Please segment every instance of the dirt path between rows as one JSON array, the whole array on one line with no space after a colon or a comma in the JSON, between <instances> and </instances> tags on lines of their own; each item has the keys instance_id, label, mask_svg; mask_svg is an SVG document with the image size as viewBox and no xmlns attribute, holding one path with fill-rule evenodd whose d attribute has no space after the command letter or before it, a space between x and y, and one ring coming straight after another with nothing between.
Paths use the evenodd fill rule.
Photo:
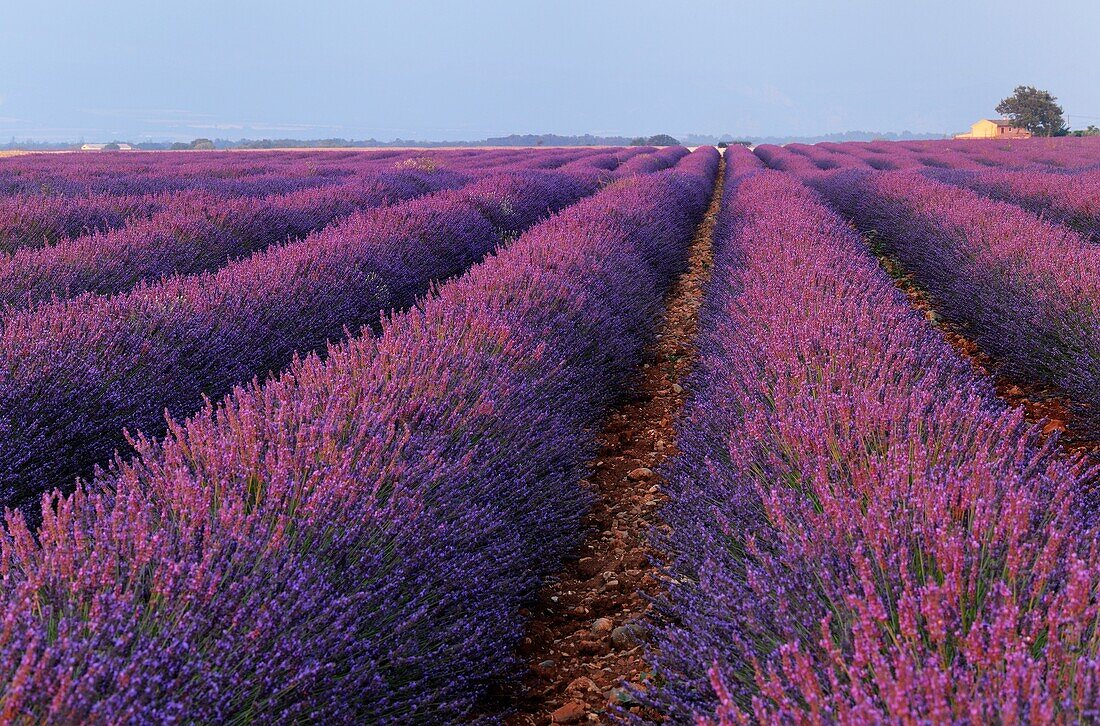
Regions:
<instances>
[{"instance_id":1,"label":"dirt path between rows","mask_svg":"<svg viewBox=\"0 0 1100 726\"><path fill-rule=\"evenodd\" d=\"M1082 454L1095 460L1100 460L1100 441L1084 436L1074 425L1068 399L1054 388L1032 381L1020 380L1006 375L996 361L986 353L951 321L944 319L935 311L933 299L905 269L897 260L883 253L873 239L867 242L880 263L911 302L944 336L947 341L972 364L978 374L992 378L997 394L1011 406L1023 408L1026 421L1033 423L1042 423L1043 438L1058 434L1060 444L1069 454Z\"/></svg>"},{"instance_id":2,"label":"dirt path between rows","mask_svg":"<svg viewBox=\"0 0 1100 726\"><path fill-rule=\"evenodd\" d=\"M686 397L682 384L697 358L694 346L699 308L712 260L712 233L722 193L723 161L710 205L690 248L690 269L676 280L666 299L667 312L634 394L614 409L599 437L601 449L589 482L598 499L583 524L593 532L572 561L567 562L558 580L546 586L526 614L531 618L527 636L520 645L520 654L530 664L526 678L508 698L506 725L515 726L538 724L606 722L610 704L638 712L625 684L644 687L652 672L644 657L644 617L651 606L646 597L661 593L660 573L653 563L647 530L660 524L655 512L663 499L659 469L676 451L674 425Z\"/></svg>"}]
</instances>

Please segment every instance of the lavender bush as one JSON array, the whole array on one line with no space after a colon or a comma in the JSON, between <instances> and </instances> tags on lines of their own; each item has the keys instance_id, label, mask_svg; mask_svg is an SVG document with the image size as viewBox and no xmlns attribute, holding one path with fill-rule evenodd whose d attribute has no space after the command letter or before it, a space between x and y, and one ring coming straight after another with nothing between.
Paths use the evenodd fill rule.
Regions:
<instances>
[{"instance_id":1,"label":"lavender bush","mask_svg":"<svg viewBox=\"0 0 1100 726\"><path fill-rule=\"evenodd\" d=\"M1005 372L1020 379L1037 381L1058 387L1072 400L1074 415L1084 431L1096 432L1100 426L1100 254L1100 249L1067 228L1044 221L1013 205L986 199L971 191L935 182L918 174L898 173L859 174L846 172L814 182L864 232L875 232L879 241L930 294L937 309L1004 367Z\"/></svg>"},{"instance_id":2,"label":"lavender bush","mask_svg":"<svg viewBox=\"0 0 1100 726\"><path fill-rule=\"evenodd\" d=\"M402 201L435 191L461 186L468 181L464 176L436 171L387 173L339 185L301 191L258 200L239 197L226 200L203 195L179 195L155 215L113 231L81 237L41 249L22 249L9 256L0 254L0 306L12 309L56 298L73 297L88 291L106 295L126 291L140 282L174 274L191 274L219 268L231 259L243 257L274 244L305 236L355 212Z\"/></svg>"},{"instance_id":3,"label":"lavender bush","mask_svg":"<svg viewBox=\"0 0 1100 726\"><path fill-rule=\"evenodd\" d=\"M220 397L233 385L284 367L295 353L317 350L366 324L377 325L380 311L407 307L435 281L460 273L493 249L548 214L596 190L596 181L562 173L517 171L484 178L468 187L354 215L324 232L239 260L214 273L169 278L112 298L90 295L43 305L7 316L0 331L0 502L11 507L33 503L44 490L69 486L76 475L90 475L92 465L105 462L117 448L126 448L123 428L157 434L164 431L164 410L184 416L200 407L203 396Z\"/></svg>"},{"instance_id":4,"label":"lavender bush","mask_svg":"<svg viewBox=\"0 0 1100 726\"><path fill-rule=\"evenodd\" d=\"M936 180L968 188L988 197L1020 206L1034 213L1070 227L1095 243L1100 241L1100 171L1084 171L1071 175L1045 173L1041 171L1013 171L989 170L977 173L953 172L929 174Z\"/></svg>"},{"instance_id":5,"label":"lavender bush","mask_svg":"<svg viewBox=\"0 0 1100 726\"><path fill-rule=\"evenodd\" d=\"M100 195L94 194L80 197L0 196L0 254L10 253L20 249L44 247L64 239L98 232L103 233L121 227L132 218L145 218L158 211L172 198L167 195L152 195L136 197Z\"/></svg>"},{"instance_id":6,"label":"lavender bush","mask_svg":"<svg viewBox=\"0 0 1100 726\"><path fill-rule=\"evenodd\" d=\"M309 356L274 381L247 386L188 421L172 424L164 442L139 441L139 456L72 495L47 503L36 538L15 513L0 538L0 594L7 620L0 634L0 701L6 714L47 721L206 721L443 722L467 718L490 683L519 672L512 651L523 630L518 608L582 535L578 523L589 497L580 485L603 410L638 365L672 275L685 267L688 244L707 203L718 157L713 150L699 150L665 173L630 177L544 222L409 312L385 322L380 337L362 336L332 349L326 359Z\"/></svg>"},{"instance_id":7,"label":"lavender bush","mask_svg":"<svg viewBox=\"0 0 1100 726\"><path fill-rule=\"evenodd\" d=\"M907 301L864 248L862 241L810 191L785 174L764 171L727 186L717 257L700 328L701 361L689 387L693 394L680 427L680 452L671 469L671 502L663 512L671 527L671 594L655 652L659 686L647 697L676 723L1041 723L1100 718L1100 638L1098 634L1100 565L1093 510L1084 507L1081 464L1061 457L1054 443L1043 445L1017 409L1009 409Z\"/></svg>"}]
</instances>

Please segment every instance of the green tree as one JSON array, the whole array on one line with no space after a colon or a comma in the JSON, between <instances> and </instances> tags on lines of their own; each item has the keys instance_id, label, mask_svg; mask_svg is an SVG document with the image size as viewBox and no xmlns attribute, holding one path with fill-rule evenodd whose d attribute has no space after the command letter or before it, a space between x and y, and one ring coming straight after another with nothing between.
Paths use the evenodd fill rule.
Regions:
<instances>
[{"instance_id":1,"label":"green tree","mask_svg":"<svg viewBox=\"0 0 1100 726\"><path fill-rule=\"evenodd\" d=\"M675 138L667 134L659 134L649 137L646 141L646 145L657 146L674 146L679 145L680 142Z\"/></svg>"},{"instance_id":2,"label":"green tree","mask_svg":"<svg viewBox=\"0 0 1100 726\"><path fill-rule=\"evenodd\" d=\"M190 147L191 149L200 150L213 150L215 147L214 143L210 139L204 138L199 138L192 141Z\"/></svg>"},{"instance_id":3,"label":"green tree","mask_svg":"<svg viewBox=\"0 0 1100 726\"><path fill-rule=\"evenodd\" d=\"M1010 118L1014 124L1026 129L1036 136L1061 136L1068 133L1068 128L1065 123L1062 107L1056 103L1057 99L1048 92L1029 86L1018 86L1012 95L1002 100L996 107L997 112Z\"/></svg>"}]
</instances>

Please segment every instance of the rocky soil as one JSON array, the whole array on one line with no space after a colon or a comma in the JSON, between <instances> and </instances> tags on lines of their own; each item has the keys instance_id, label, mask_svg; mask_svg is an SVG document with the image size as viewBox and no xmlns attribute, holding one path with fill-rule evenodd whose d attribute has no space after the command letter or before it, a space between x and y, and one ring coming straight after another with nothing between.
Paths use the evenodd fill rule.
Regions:
<instances>
[{"instance_id":1,"label":"rocky soil","mask_svg":"<svg viewBox=\"0 0 1100 726\"><path fill-rule=\"evenodd\" d=\"M652 605L647 598L661 593L661 576L648 538L650 527L663 527L656 512L663 499L660 467L676 452L674 424L686 397L685 381L697 357L694 344L698 314L712 259L711 238L721 196L720 181L690 249L690 269L676 281L667 298L667 310L657 339L633 394L614 410L599 437L601 451L587 483L599 498L583 524L592 534L572 561L566 563L558 579L546 586L528 612L531 626L519 649L529 665L528 675L512 697L505 723L511 726L602 722L615 707L638 713L641 709L630 696L630 687L645 687L652 674L644 655L647 632L645 616Z\"/></svg>"},{"instance_id":2,"label":"rocky soil","mask_svg":"<svg viewBox=\"0 0 1100 726\"><path fill-rule=\"evenodd\" d=\"M1059 442L1069 453L1080 453L1093 457L1100 455L1100 442L1087 437L1074 427L1068 400L1055 389L1032 381L1021 380L1007 375L997 361L988 355L954 323L941 317L934 309L933 300L905 271L897 261L879 254L879 261L918 310L922 312L931 323L937 327L956 350L969 360L979 374L992 376L997 393L1011 405L1024 408L1026 421L1042 424L1043 436L1048 437L1057 433Z\"/></svg>"}]
</instances>

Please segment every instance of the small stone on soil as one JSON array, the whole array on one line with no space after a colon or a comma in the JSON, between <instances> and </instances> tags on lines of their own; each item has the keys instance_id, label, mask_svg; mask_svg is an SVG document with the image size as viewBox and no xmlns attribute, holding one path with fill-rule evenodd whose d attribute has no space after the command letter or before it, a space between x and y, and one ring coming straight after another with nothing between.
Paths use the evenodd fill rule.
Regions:
<instances>
[{"instance_id":1,"label":"small stone on soil","mask_svg":"<svg viewBox=\"0 0 1100 726\"><path fill-rule=\"evenodd\" d=\"M561 724L569 724L579 722L585 718L586 708L584 702L572 701L562 706L553 712L551 716L552 723Z\"/></svg>"},{"instance_id":2,"label":"small stone on soil","mask_svg":"<svg viewBox=\"0 0 1100 726\"><path fill-rule=\"evenodd\" d=\"M631 692L626 687L617 687L610 690L608 697L608 701L609 705L629 706L638 704L638 702Z\"/></svg>"},{"instance_id":3,"label":"small stone on soil","mask_svg":"<svg viewBox=\"0 0 1100 726\"><path fill-rule=\"evenodd\" d=\"M628 649L639 645L644 639L646 630L644 626L636 623L628 623L628 624L617 627L612 630L611 637L612 644L619 649Z\"/></svg>"},{"instance_id":4,"label":"small stone on soil","mask_svg":"<svg viewBox=\"0 0 1100 726\"><path fill-rule=\"evenodd\" d=\"M599 653L601 649L599 642L588 640L582 640L577 645L577 652L582 655L594 655Z\"/></svg>"},{"instance_id":5,"label":"small stone on soil","mask_svg":"<svg viewBox=\"0 0 1100 726\"><path fill-rule=\"evenodd\" d=\"M581 676L570 682L566 689L566 693L601 693L600 689L593 680L585 676Z\"/></svg>"}]
</instances>

